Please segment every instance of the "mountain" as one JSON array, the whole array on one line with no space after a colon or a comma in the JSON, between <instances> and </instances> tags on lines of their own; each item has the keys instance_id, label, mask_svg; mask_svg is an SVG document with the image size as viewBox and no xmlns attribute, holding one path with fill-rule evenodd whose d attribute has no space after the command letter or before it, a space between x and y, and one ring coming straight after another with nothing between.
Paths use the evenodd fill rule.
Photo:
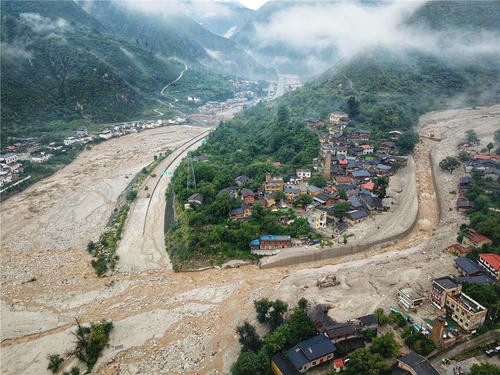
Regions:
<instances>
[{"instance_id":1,"label":"mountain","mask_svg":"<svg viewBox=\"0 0 500 375\"><path fill-rule=\"evenodd\" d=\"M228 38L230 38L236 29L251 20L254 16L255 11L247 8L236 2L204 1L183 1L177 5L182 12L207 29L214 34Z\"/></svg>"},{"instance_id":2,"label":"mountain","mask_svg":"<svg viewBox=\"0 0 500 375\"><path fill-rule=\"evenodd\" d=\"M138 115L147 105L151 105L151 95L176 77L183 70L183 65L157 56L149 51L119 39L108 33L104 27L73 2L67 1L2 1L1 58L2 79L1 84L1 114L3 135L27 134L31 131L52 130L45 124L58 120L70 121L85 118L95 122L123 120Z\"/></svg>"},{"instance_id":3,"label":"mountain","mask_svg":"<svg viewBox=\"0 0 500 375\"><path fill-rule=\"evenodd\" d=\"M126 40L152 52L179 59L194 68L205 68L215 72L228 73L245 77L260 78L270 75L270 71L265 69L232 41L223 37L213 34L198 23L182 13L183 3L169 2L147 3L152 7L148 8L141 3L112 1L80 1L79 3L87 12L98 20L110 31Z\"/></svg>"}]
</instances>

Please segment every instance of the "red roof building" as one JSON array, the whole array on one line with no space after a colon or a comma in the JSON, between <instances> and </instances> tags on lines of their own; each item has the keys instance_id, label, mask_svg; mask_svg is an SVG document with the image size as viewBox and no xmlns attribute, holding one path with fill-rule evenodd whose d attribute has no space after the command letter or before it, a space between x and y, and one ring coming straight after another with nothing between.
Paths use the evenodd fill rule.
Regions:
<instances>
[{"instance_id":1,"label":"red roof building","mask_svg":"<svg viewBox=\"0 0 500 375\"><path fill-rule=\"evenodd\" d=\"M476 248L480 248L484 245L491 245L492 241L487 237L479 233L470 227L469 230L467 234L465 235L463 240L464 244L476 247Z\"/></svg>"},{"instance_id":2,"label":"red roof building","mask_svg":"<svg viewBox=\"0 0 500 375\"><path fill-rule=\"evenodd\" d=\"M361 184L361 187L365 189L372 191L374 187L374 183L371 181L369 181L363 184Z\"/></svg>"},{"instance_id":3,"label":"red roof building","mask_svg":"<svg viewBox=\"0 0 500 375\"><path fill-rule=\"evenodd\" d=\"M454 245L449 246L447 250L453 254L459 256L464 256L468 253L472 251L474 248L473 246L469 246L465 247L460 244L452 244Z\"/></svg>"},{"instance_id":4,"label":"red roof building","mask_svg":"<svg viewBox=\"0 0 500 375\"><path fill-rule=\"evenodd\" d=\"M490 275L494 277L495 280L499 280L500 272L499 274L500 268L500 255L499 255L492 253L482 253L484 254L479 254L479 263Z\"/></svg>"},{"instance_id":5,"label":"red roof building","mask_svg":"<svg viewBox=\"0 0 500 375\"><path fill-rule=\"evenodd\" d=\"M343 359L335 359L334 362L334 369L336 372L340 372L343 367L344 367L344 363Z\"/></svg>"}]
</instances>

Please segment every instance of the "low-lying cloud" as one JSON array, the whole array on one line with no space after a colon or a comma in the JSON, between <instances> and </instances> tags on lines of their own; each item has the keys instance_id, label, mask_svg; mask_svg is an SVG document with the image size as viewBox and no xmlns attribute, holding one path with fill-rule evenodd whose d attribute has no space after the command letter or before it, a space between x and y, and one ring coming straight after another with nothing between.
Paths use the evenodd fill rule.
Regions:
<instances>
[{"instance_id":1,"label":"low-lying cloud","mask_svg":"<svg viewBox=\"0 0 500 375\"><path fill-rule=\"evenodd\" d=\"M44 17L37 13L20 13L20 20L26 24L36 33L45 33L64 32L71 31L71 26L66 20L62 18L58 18L54 20Z\"/></svg>"},{"instance_id":2,"label":"low-lying cloud","mask_svg":"<svg viewBox=\"0 0 500 375\"><path fill-rule=\"evenodd\" d=\"M277 12L264 22L254 23L255 33L254 37L257 50L270 50L277 45L286 45L288 49L299 54L309 54L309 65L317 72L324 68L325 63L332 63L331 59L322 57L335 55L339 58L349 58L367 49L374 47L383 47L398 51L411 49L441 56L454 55L458 54L464 56L479 53L500 52L500 35L491 33L455 31L443 32L430 29L421 25L410 25L406 22L413 13L427 1L416 0L414 1L395 1L366 4L351 1L337 2L322 2L312 1L288 6Z\"/></svg>"}]
</instances>

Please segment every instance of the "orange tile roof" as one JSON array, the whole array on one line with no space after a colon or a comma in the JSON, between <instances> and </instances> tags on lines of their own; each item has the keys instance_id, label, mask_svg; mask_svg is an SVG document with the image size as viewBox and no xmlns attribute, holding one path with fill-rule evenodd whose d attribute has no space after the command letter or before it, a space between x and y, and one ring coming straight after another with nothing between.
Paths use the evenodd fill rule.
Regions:
<instances>
[{"instance_id":1,"label":"orange tile roof","mask_svg":"<svg viewBox=\"0 0 500 375\"><path fill-rule=\"evenodd\" d=\"M364 148L365 149L369 149L374 147L370 145L362 145L360 147Z\"/></svg>"},{"instance_id":2,"label":"orange tile roof","mask_svg":"<svg viewBox=\"0 0 500 375\"><path fill-rule=\"evenodd\" d=\"M277 167L281 166L281 163L279 162L275 162L273 163L275 167L276 165Z\"/></svg>"},{"instance_id":3,"label":"orange tile roof","mask_svg":"<svg viewBox=\"0 0 500 375\"><path fill-rule=\"evenodd\" d=\"M490 265L497 270L500 270L500 255L499 255L492 253L486 253L482 254L479 254L479 258L480 257Z\"/></svg>"},{"instance_id":4,"label":"orange tile roof","mask_svg":"<svg viewBox=\"0 0 500 375\"><path fill-rule=\"evenodd\" d=\"M485 160L490 159L493 157L489 155L477 154L476 154L472 156L474 157L472 158L477 159L481 159Z\"/></svg>"},{"instance_id":5,"label":"orange tile roof","mask_svg":"<svg viewBox=\"0 0 500 375\"><path fill-rule=\"evenodd\" d=\"M343 359L336 359L335 358L334 363L335 368L340 368L344 366L344 362Z\"/></svg>"},{"instance_id":6,"label":"orange tile roof","mask_svg":"<svg viewBox=\"0 0 500 375\"><path fill-rule=\"evenodd\" d=\"M477 234L472 240L476 243L479 243L486 240L489 240L489 238L481 234Z\"/></svg>"},{"instance_id":7,"label":"orange tile roof","mask_svg":"<svg viewBox=\"0 0 500 375\"><path fill-rule=\"evenodd\" d=\"M343 165L347 165L348 164L348 160L346 159L342 159L344 160L340 160L340 164Z\"/></svg>"},{"instance_id":8,"label":"orange tile roof","mask_svg":"<svg viewBox=\"0 0 500 375\"><path fill-rule=\"evenodd\" d=\"M368 190L372 190L374 187L374 183L370 181L369 181L366 183L361 185L361 187L366 189Z\"/></svg>"}]
</instances>

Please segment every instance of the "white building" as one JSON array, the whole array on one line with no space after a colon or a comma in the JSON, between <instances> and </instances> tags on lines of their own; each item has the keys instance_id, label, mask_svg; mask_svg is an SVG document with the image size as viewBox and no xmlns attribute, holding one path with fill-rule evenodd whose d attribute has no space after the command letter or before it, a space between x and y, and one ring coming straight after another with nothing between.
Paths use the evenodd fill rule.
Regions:
<instances>
[{"instance_id":1,"label":"white building","mask_svg":"<svg viewBox=\"0 0 500 375\"><path fill-rule=\"evenodd\" d=\"M36 155L32 155L31 160L32 162L37 163L42 163L50 159L53 155L42 152L42 153Z\"/></svg>"},{"instance_id":2,"label":"white building","mask_svg":"<svg viewBox=\"0 0 500 375\"><path fill-rule=\"evenodd\" d=\"M306 180L310 179L312 174L311 170L307 169L297 169L296 172L297 177L302 180Z\"/></svg>"},{"instance_id":3,"label":"white building","mask_svg":"<svg viewBox=\"0 0 500 375\"><path fill-rule=\"evenodd\" d=\"M73 144L77 142L79 140L74 137L71 136L63 140L64 145L68 146Z\"/></svg>"},{"instance_id":4,"label":"white building","mask_svg":"<svg viewBox=\"0 0 500 375\"><path fill-rule=\"evenodd\" d=\"M7 164L14 163L18 160L18 158L16 154L12 153L6 153L8 154L4 154L0 155L0 162Z\"/></svg>"},{"instance_id":5,"label":"white building","mask_svg":"<svg viewBox=\"0 0 500 375\"><path fill-rule=\"evenodd\" d=\"M99 136L100 138L108 140L108 139L112 138L113 134L108 130L106 130L104 131L100 133L99 132Z\"/></svg>"}]
</instances>

